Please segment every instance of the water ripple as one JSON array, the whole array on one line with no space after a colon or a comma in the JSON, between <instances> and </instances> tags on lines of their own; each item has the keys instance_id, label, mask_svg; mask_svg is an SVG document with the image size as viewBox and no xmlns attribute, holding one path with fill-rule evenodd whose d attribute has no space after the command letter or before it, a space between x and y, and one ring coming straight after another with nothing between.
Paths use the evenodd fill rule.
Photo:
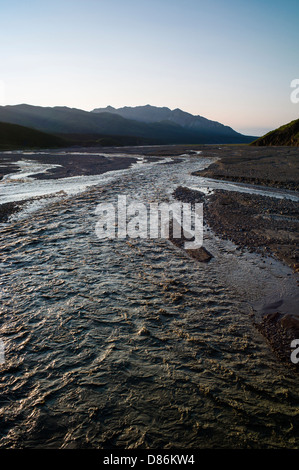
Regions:
<instances>
[{"instance_id":1,"label":"water ripple","mask_svg":"<svg viewBox=\"0 0 299 470\"><path fill-rule=\"evenodd\" d=\"M298 379L277 362L268 347L252 325L247 302L263 295L263 291L282 281L270 265L262 268L256 255L231 255L232 245L215 238L211 233L206 233L206 243L216 257L207 265L197 263L165 240L98 240L94 231L96 220L94 209L100 201L115 202L119 193L145 202L167 200L176 186L191 183L191 172L199 169L199 162L186 158L182 163L124 172L114 180L102 178L101 183L78 195L49 202L26 218L16 217L1 228L1 299L0 336L6 344L6 362L0 368L0 412L1 420L0 443L1 447L128 448L290 447L298 447ZM233 272L238 273L236 282L232 282Z\"/></svg>"}]
</instances>

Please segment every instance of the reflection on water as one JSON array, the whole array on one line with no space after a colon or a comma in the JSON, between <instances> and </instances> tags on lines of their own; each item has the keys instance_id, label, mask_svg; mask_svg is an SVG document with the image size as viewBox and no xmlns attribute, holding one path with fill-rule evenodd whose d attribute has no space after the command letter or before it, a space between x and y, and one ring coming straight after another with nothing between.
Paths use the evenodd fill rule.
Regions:
<instances>
[{"instance_id":1,"label":"reflection on water","mask_svg":"<svg viewBox=\"0 0 299 470\"><path fill-rule=\"evenodd\" d=\"M298 379L274 358L267 345L251 323L249 303L275 288L289 288L288 267L279 271L269 262L263 263L254 255L240 254L234 245L217 239L208 231L204 243L215 256L209 264L197 263L166 240L98 240L94 231L97 218L94 211L98 203L104 201L115 202L118 194L127 194L128 198L148 202L167 200L176 186L195 182L189 175L201 165L188 158L177 164L135 168L112 178L103 174L99 185L75 196L57 198L26 218L18 217L1 227L1 292L0 337L5 341L6 363L0 366L0 446L5 447L64 447L132 448L284 447L298 447Z\"/></svg>"}]
</instances>

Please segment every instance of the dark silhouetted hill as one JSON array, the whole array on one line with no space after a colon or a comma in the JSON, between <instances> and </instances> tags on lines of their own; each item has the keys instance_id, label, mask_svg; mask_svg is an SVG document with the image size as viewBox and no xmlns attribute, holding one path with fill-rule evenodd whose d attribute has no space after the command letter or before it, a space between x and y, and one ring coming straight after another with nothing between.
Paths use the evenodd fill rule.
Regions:
<instances>
[{"instance_id":1,"label":"dark silhouetted hill","mask_svg":"<svg viewBox=\"0 0 299 470\"><path fill-rule=\"evenodd\" d=\"M299 118L270 132L254 141L251 145L260 146L299 146Z\"/></svg>"},{"instance_id":2,"label":"dark silhouetted hill","mask_svg":"<svg viewBox=\"0 0 299 470\"><path fill-rule=\"evenodd\" d=\"M0 149L10 149L33 148L56 148L61 147L66 145L66 141L62 138L22 126L0 122Z\"/></svg>"}]
</instances>

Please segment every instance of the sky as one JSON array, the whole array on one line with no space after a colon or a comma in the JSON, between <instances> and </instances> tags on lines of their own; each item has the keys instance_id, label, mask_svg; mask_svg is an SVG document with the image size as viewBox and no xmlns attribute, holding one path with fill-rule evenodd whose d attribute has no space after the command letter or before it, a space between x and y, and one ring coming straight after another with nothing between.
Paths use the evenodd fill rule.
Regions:
<instances>
[{"instance_id":1,"label":"sky","mask_svg":"<svg viewBox=\"0 0 299 470\"><path fill-rule=\"evenodd\" d=\"M65 106L87 110L110 105L116 107L146 105L176 108L220 122L248 135L259 135L299 117L299 104L291 101L291 82L299 77L299 0L76 0L0 0L0 105L11 105L23 103L42 106Z\"/></svg>"}]
</instances>

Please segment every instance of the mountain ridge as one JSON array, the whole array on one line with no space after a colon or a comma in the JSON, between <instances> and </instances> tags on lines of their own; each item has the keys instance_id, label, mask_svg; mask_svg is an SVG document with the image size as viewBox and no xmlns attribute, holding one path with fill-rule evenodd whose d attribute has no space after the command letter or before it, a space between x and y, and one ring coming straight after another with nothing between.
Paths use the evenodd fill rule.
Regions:
<instances>
[{"instance_id":1,"label":"mountain ridge","mask_svg":"<svg viewBox=\"0 0 299 470\"><path fill-rule=\"evenodd\" d=\"M168 108L159 108L147 105L147 113L151 114L150 122L145 122L137 115L135 120L122 116L117 112L112 112L114 108L110 107L102 109L98 112L92 111L86 111L76 108L70 108L65 106L47 107L36 106L25 104L16 105L0 106L0 121L32 128L44 132L58 135L69 134L79 134L135 137L156 144L194 144L249 143L256 137L245 136L222 124L199 117L195 117L178 109L174 113ZM139 114L143 112L144 107L139 107ZM133 118L134 112L129 111ZM161 119L157 121L155 116Z\"/></svg>"},{"instance_id":2,"label":"mountain ridge","mask_svg":"<svg viewBox=\"0 0 299 470\"><path fill-rule=\"evenodd\" d=\"M167 107L157 107L148 104L143 106L115 108L109 105L105 108L96 108L90 112L99 113L107 112L119 115L126 118L148 123L159 122L166 120L172 121L188 129L199 129L204 130L213 129L217 129L218 131L236 133L232 128L216 121L208 119L199 115L193 115L190 113L183 111L179 108L172 110Z\"/></svg>"}]
</instances>

